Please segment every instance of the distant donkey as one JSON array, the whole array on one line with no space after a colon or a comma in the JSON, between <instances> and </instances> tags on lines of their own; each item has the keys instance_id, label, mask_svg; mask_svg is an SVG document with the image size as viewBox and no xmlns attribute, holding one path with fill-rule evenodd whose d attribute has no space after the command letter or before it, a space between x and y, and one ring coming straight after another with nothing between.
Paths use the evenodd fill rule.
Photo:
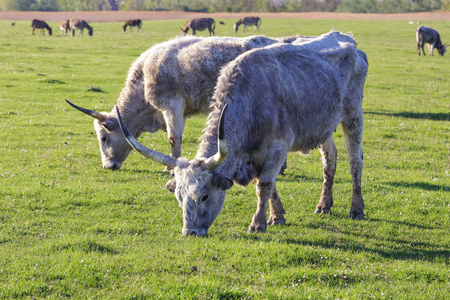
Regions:
<instances>
[{"instance_id":1,"label":"distant donkey","mask_svg":"<svg viewBox=\"0 0 450 300\"><path fill-rule=\"evenodd\" d=\"M142 25L142 21L140 19L137 19L133 20L127 20L123 26L123 32L125 32L127 27L129 26L130 27L130 31L132 31L132 27L138 27L138 32L143 29L142 28L141 25Z\"/></svg>"},{"instance_id":2,"label":"distant donkey","mask_svg":"<svg viewBox=\"0 0 450 300\"><path fill-rule=\"evenodd\" d=\"M254 26L254 32L255 32L257 28L259 33L260 29L259 26L261 23L261 19L258 17L243 17L234 24L234 32L237 32L240 25L244 23L244 27L243 31L245 32L247 28L247 26Z\"/></svg>"},{"instance_id":3,"label":"distant donkey","mask_svg":"<svg viewBox=\"0 0 450 300\"><path fill-rule=\"evenodd\" d=\"M421 26L416 29L417 51L420 57L420 48L422 51L424 56L426 55L424 49L424 44L427 43L429 47L429 55L433 57L433 49L436 48L441 56L445 55L446 49L446 45L442 44L439 34L435 29L429 27Z\"/></svg>"},{"instance_id":4,"label":"distant donkey","mask_svg":"<svg viewBox=\"0 0 450 300\"><path fill-rule=\"evenodd\" d=\"M69 20L61 20L59 24L59 28L61 32L61 36L66 35L67 35L68 30L70 29Z\"/></svg>"},{"instance_id":5,"label":"distant donkey","mask_svg":"<svg viewBox=\"0 0 450 300\"><path fill-rule=\"evenodd\" d=\"M69 24L72 35L73 36L75 36L75 29L78 29L79 31L79 35L83 36L83 31L85 28L88 29L88 32L91 37L93 34L93 29L86 21L78 19L70 19Z\"/></svg>"},{"instance_id":6,"label":"distant donkey","mask_svg":"<svg viewBox=\"0 0 450 300\"><path fill-rule=\"evenodd\" d=\"M190 28L191 30L192 28L192 35L196 35L196 30L201 31L205 30L207 27L209 31L209 35L215 35L214 31L215 27L215 23L214 19L210 18L198 18L196 19L192 19L188 21L185 25L183 29L180 28L183 33L184 37L186 35Z\"/></svg>"},{"instance_id":7,"label":"distant donkey","mask_svg":"<svg viewBox=\"0 0 450 300\"><path fill-rule=\"evenodd\" d=\"M52 30L50 26L44 21L35 19L33 19L31 23L32 31L32 35L34 35L34 30L36 29L40 29L40 31L39 35L45 35L45 33L44 29L47 29L50 36L52 35Z\"/></svg>"}]
</instances>

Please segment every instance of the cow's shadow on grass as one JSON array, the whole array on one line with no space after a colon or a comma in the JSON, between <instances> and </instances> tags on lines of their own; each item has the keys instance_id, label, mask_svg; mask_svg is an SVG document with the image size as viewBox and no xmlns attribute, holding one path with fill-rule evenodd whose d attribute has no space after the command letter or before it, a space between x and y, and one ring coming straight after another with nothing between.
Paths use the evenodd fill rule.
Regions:
<instances>
[{"instance_id":1,"label":"cow's shadow on grass","mask_svg":"<svg viewBox=\"0 0 450 300\"><path fill-rule=\"evenodd\" d=\"M408 118L415 119L433 120L436 121L449 121L450 119L450 114L446 113L426 113L404 112L400 112L394 113L386 112L368 111L364 111L364 114L379 115Z\"/></svg>"},{"instance_id":2,"label":"cow's shadow on grass","mask_svg":"<svg viewBox=\"0 0 450 300\"><path fill-rule=\"evenodd\" d=\"M384 184L393 186L397 187L414 188L431 191L438 191L442 190L447 192L450 190L445 190L444 186L442 185L426 183L427 182L412 182L396 181L394 182L385 182Z\"/></svg>"},{"instance_id":3,"label":"cow's shadow on grass","mask_svg":"<svg viewBox=\"0 0 450 300\"><path fill-rule=\"evenodd\" d=\"M433 261L437 258L450 258L450 250L445 249L442 244L432 240L424 242L423 240L418 241L408 235L398 234L393 235L385 234L377 234L369 230L359 230L361 227L357 225L354 227L348 225L344 231L340 226L309 223L303 224L288 220L286 224L281 227L274 228L268 227L267 232L263 234L247 234L241 235L238 237L250 240L260 240L262 241L274 239L273 235L277 235L277 239L280 244L294 245L311 247L315 249L319 248L336 249L358 253L371 253L388 259L407 260L418 260ZM369 218L363 221L351 221L354 222L365 222L378 223L380 228L389 223L392 228L407 228L411 230L427 231L441 228L443 224L426 225L405 221L395 221L378 218ZM318 239L316 238L312 239L306 235L301 235L297 238L284 238L279 233L282 227L291 231L293 227L305 227L311 230L322 231L315 236L322 236ZM333 217L340 219L344 217L334 215ZM370 244L364 242L364 240L371 240ZM388 231L392 229L385 229Z\"/></svg>"}]
</instances>

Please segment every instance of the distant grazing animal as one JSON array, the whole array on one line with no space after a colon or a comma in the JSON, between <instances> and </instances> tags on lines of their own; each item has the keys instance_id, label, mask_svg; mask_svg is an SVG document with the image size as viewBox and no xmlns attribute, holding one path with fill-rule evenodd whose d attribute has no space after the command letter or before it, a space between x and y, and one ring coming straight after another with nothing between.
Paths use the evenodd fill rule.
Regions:
<instances>
[{"instance_id":1,"label":"distant grazing animal","mask_svg":"<svg viewBox=\"0 0 450 300\"><path fill-rule=\"evenodd\" d=\"M78 29L79 31L79 36L83 36L83 31L85 28L88 29L88 33L91 37L93 34L93 29L86 21L78 19L70 19L69 24L72 35L73 36L75 36L75 30Z\"/></svg>"},{"instance_id":2,"label":"distant grazing animal","mask_svg":"<svg viewBox=\"0 0 450 300\"><path fill-rule=\"evenodd\" d=\"M11 26L15 26L15 22L13 22L12 21Z\"/></svg>"},{"instance_id":3,"label":"distant grazing animal","mask_svg":"<svg viewBox=\"0 0 450 300\"><path fill-rule=\"evenodd\" d=\"M31 23L32 31L32 35L34 35L35 28L36 29L40 29L40 31L39 35L45 35L45 33L44 29L47 29L50 36L52 35L52 30L50 26L44 21L35 19L33 19Z\"/></svg>"},{"instance_id":4,"label":"distant grazing animal","mask_svg":"<svg viewBox=\"0 0 450 300\"><path fill-rule=\"evenodd\" d=\"M183 235L205 235L223 207L226 191L234 184L247 185L252 178L258 178L256 186L258 201L257 209L249 228L249 232L265 231L267 225L266 214L267 202L271 201L269 223L284 223L284 211L274 182L290 150L306 153L320 145L322 154L324 180L322 194L315 213L329 213L333 204L332 189L336 167L337 150L333 138L333 132L340 123L343 127L353 183L353 193L349 218L364 219L364 205L361 190L363 152L361 147L363 128L362 98L368 66L366 55L356 48L356 43L340 42L340 35L334 32L317 38L318 45L313 41L301 45L289 44L277 44L246 52L224 67L218 79L214 94L213 110L210 114L196 157L190 161L183 158L177 159L143 146L127 131L124 121L119 117L119 122L129 143L144 156L175 169L175 182L174 192L183 210Z\"/></svg>"},{"instance_id":5,"label":"distant grazing animal","mask_svg":"<svg viewBox=\"0 0 450 300\"><path fill-rule=\"evenodd\" d=\"M66 35L70 28L69 20L61 20L59 24L59 28L61 32L61 36Z\"/></svg>"},{"instance_id":6,"label":"distant grazing animal","mask_svg":"<svg viewBox=\"0 0 450 300\"><path fill-rule=\"evenodd\" d=\"M224 25L226 24L222 21L220 21L219 23L220 25Z\"/></svg>"},{"instance_id":7,"label":"distant grazing animal","mask_svg":"<svg viewBox=\"0 0 450 300\"><path fill-rule=\"evenodd\" d=\"M239 55L249 50L277 43L277 40L261 36L255 36L243 38L218 37L200 38L191 36L176 38L154 46L145 52L132 64L124 87L117 101L117 105L132 134L137 138L144 132L154 132L166 128L171 147L171 155L177 158L181 156L182 137L187 117L191 115L210 110L214 87L221 68ZM123 136L119 128L115 111L100 113L77 106L69 102L75 108L95 118L94 125L99 141L103 167L107 169L119 169L132 149Z\"/></svg>"},{"instance_id":8,"label":"distant grazing animal","mask_svg":"<svg viewBox=\"0 0 450 300\"><path fill-rule=\"evenodd\" d=\"M125 32L128 25L130 27L130 31L132 31L132 27L138 27L138 33L142 28L142 21L140 19L136 19L134 20L130 20L126 21L124 25L123 26L123 32Z\"/></svg>"},{"instance_id":9,"label":"distant grazing animal","mask_svg":"<svg viewBox=\"0 0 450 300\"><path fill-rule=\"evenodd\" d=\"M199 18L195 19L192 19L187 22L184 27L185 28L180 28L183 33L184 37L186 35L190 28L192 31L192 35L196 35L196 31L202 31L206 29L210 30L209 31L209 35L215 35L214 31L215 27L215 23L214 19L210 18Z\"/></svg>"},{"instance_id":10,"label":"distant grazing animal","mask_svg":"<svg viewBox=\"0 0 450 300\"><path fill-rule=\"evenodd\" d=\"M416 30L417 52L420 57L420 49L422 49L423 55L426 56L424 49L424 44L427 43L429 47L429 55L433 56L433 49L436 48L441 56L445 55L446 49L446 45L442 44L439 34L435 29L428 27L423 26L419 26Z\"/></svg>"},{"instance_id":11,"label":"distant grazing animal","mask_svg":"<svg viewBox=\"0 0 450 300\"><path fill-rule=\"evenodd\" d=\"M260 27L259 26L261 23L261 19L258 17L243 17L234 24L234 32L237 32L240 25L244 23L244 27L243 31L245 32L247 28L247 26L254 26L254 33L256 30L260 31Z\"/></svg>"}]
</instances>

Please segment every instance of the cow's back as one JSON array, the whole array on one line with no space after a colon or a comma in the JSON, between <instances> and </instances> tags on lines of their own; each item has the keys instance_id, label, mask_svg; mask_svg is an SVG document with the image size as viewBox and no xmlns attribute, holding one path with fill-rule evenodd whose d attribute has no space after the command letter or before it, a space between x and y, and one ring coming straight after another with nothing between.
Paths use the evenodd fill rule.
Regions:
<instances>
[{"instance_id":1,"label":"cow's back","mask_svg":"<svg viewBox=\"0 0 450 300\"><path fill-rule=\"evenodd\" d=\"M167 47L156 49L146 61L145 71L149 74L146 78L146 84L151 95L148 99L158 99L170 97L183 97L186 101L186 114L198 111L208 110L217 78L221 68L226 64L231 61L244 52L257 47L263 47L277 42L278 41L261 36L254 36L256 37L242 38L213 37L207 38L191 38L186 41L186 38L179 39L175 39L168 51Z\"/></svg>"},{"instance_id":2,"label":"cow's back","mask_svg":"<svg viewBox=\"0 0 450 300\"><path fill-rule=\"evenodd\" d=\"M342 47L327 52L315 51L311 47L307 47L287 44L270 46L263 49L253 50L243 54L225 68L219 78L214 97L218 103L223 102L233 102L233 106L248 112L250 120L242 120L242 124L248 124L248 136L252 137L244 147L250 149L265 139L272 140L278 136L284 135L286 139L294 137L294 141L291 150L305 153L323 143L333 132L338 124L343 121L347 102L357 108L361 106L361 101L346 101L346 97L351 98L347 93L347 88L352 77L365 76L367 70L364 66L364 58L361 62L354 45L346 44ZM360 68L358 76L355 71L357 64L361 64ZM229 86L234 87L230 91Z\"/></svg>"}]
</instances>

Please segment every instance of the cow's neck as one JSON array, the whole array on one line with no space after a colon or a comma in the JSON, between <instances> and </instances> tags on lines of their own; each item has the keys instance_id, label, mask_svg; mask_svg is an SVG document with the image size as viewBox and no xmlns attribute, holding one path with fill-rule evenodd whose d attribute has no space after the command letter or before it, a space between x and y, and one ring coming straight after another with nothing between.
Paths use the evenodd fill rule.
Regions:
<instances>
[{"instance_id":1,"label":"cow's neck","mask_svg":"<svg viewBox=\"0 0 450 300\"><path fill-rule=\"evenodd\" d=\"M124 88L119 97L117 104L122 117L130 132L135 138L139 137L144 132L153 132L164 128L164 122L162 114L157 111L153 106L146 102L144 97L143 92L130 91Z\"/></svg>"}]
</instances>

